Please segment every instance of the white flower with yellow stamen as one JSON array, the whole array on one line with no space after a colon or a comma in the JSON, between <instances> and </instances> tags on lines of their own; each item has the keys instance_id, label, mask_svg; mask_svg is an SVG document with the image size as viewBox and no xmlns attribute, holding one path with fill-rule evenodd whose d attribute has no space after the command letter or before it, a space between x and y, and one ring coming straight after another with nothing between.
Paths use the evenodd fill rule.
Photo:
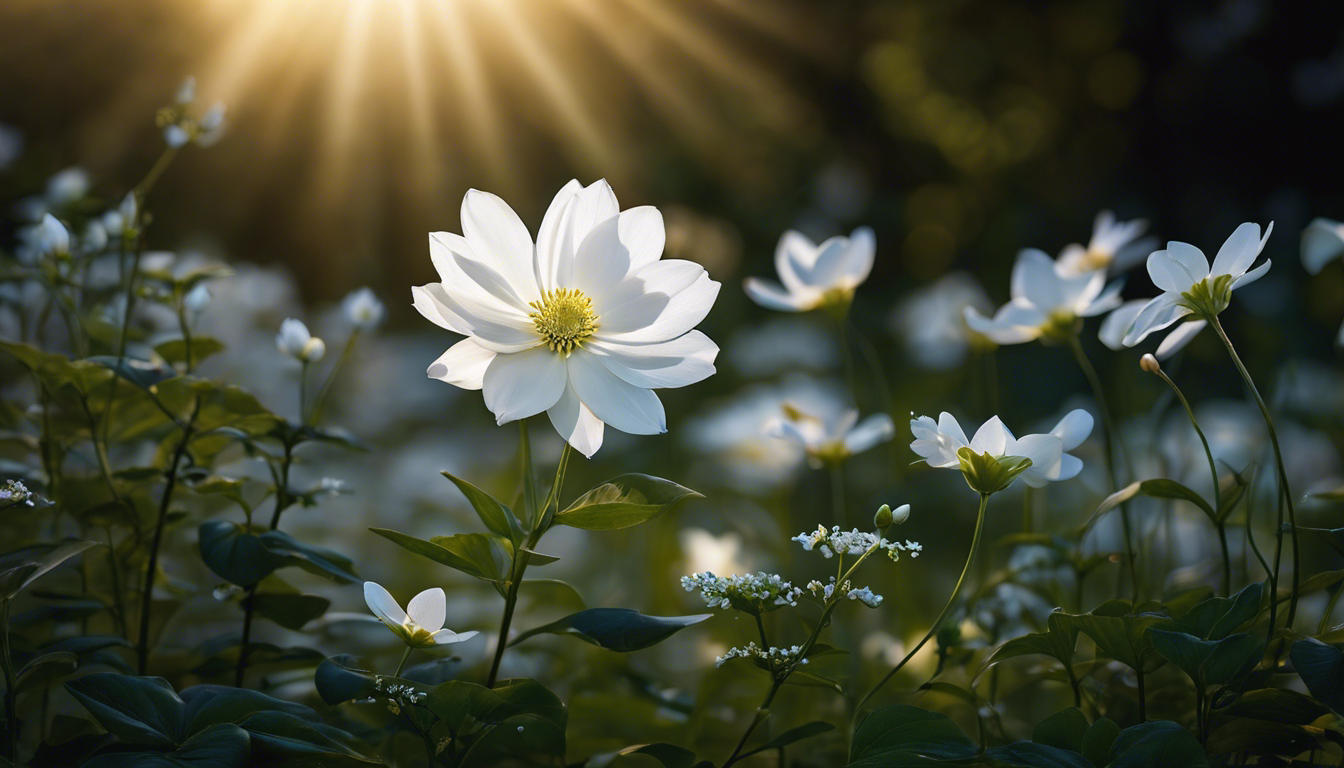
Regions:
<instances>
[{"instance_id":1,"label":"white flower with yellow stamen","mask_svg":"<svg viewBox=\"0 0 1344 768\"><path fill-rule=\"evenodd\" d=\"M769 309L792 312L802 312L824 307L847 307L859 285L866 280L873 267L875 256L875 240L873 230L862 226L847 237L836 236L817 244L796 231L785 232L777 247L775 261L780 283L752 277L743 282L745 291L754 302Z\"/></svg>"},{"instance_id":2,"label":"white flower with yellow stamen","mask_svg":"<svg viewBox=\"0 0 1344 768\"><path fill-rule=\"evenodd\" d=\"M1108 271L1113 274L1125 271L1139 262L1156 248L1157 242L1154 238L1139 239L1147 227L1148 221L1140 219L1120 223L1111 211L1102 211L1096 218L1092 235L1087 247L1075 243L1065 247L1058 260L1059 271L1064 275L1075 276L1099 270Z\"/></svg>"},{"instance_id":3,"label":"white flower with yellow stamen","mask_svg":"<svg viewBox=\"0 0 1344 768\"><path fill-rule=\"evenodd\" d=\"M463 642L477 635L476 631L457 633L443 627L446 616L446 596L442 588L433 588L423 591L411 599L405 611L384 587L374 582L364 582L364 594L367 605L379 620L400 637L409 646L419 648Z\"/></svg>"},{"instance_id":4,"label":"white flower with yellow stamen","mask_svg":"<svg viewBox=\"0 0 1344 768\"><path fill-rule=\"evenodd\" d=\"M604 180L585 187L573 180L556 195L542 220L536 242L513 210L497 196L471 189L462 203L463 236L444 232L430 234L431 257L442 281L413 288L414 307L433 323L466 336L429 367L429 376L466 389L479 389L499 424L545 412L561 436L587 457L601 446L604 424L634 435L666 432L665 411L652 389L686 386L712 375L718 347L700 331L691 330L709 313L720 287L698 263L661 258L665 235L661 213L649 206L620 211L615 196Z\"/></svg>"}]
</instances>

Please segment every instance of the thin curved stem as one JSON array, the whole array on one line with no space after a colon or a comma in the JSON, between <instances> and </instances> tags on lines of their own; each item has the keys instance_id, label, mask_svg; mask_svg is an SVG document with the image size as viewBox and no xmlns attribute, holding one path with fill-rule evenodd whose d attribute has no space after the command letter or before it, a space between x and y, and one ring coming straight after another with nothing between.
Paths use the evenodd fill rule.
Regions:
<instances>
[{"instance_id":1,"label":"thin curved stem","mask_svg":"<svg viewBox=\"0 0 1344 768\"><path fill-rule=\"evenodd\" d=\"M1070 345L1078 363L1088 381L1103 418L1104 438L1107 471L1110 484L1109 490L1112 494L1120 487L1116 462L1116 441L1118 434L1104 392L1104 388L1096 371L1083 349L1077 334L1070 335ZM1120 507L1126 560L1131 579L1131 595L1136 604L1139 599L1139 583L1136 557L1132 542L1131 525L1127 504L1122 503Z\"/></svg>"},{"instance_id":2,"label":"thin curved stem","mask_svg":"<svg viewBox=\"0 0 1344 768\"><path fill-rule=\"evenodd\" d=\"M321 413L327 397L338 374L343 368L347 364L359 334L359 328L355 328L351 332L335 365L330 372L318 392L311 407L309 417L309 423L316 424L320 421Z\"/></svg>"},{"instance_id":3,"label":"thin curved stem","mask_svg":"<svg viewBox=\"0 0 1344 768\"><path fill-rule=\"evenodd\" d=\"M1212 316L1210 323L1223 343L1252 395L1266 423L1275 457L1278 477L1278 515L1276 531L1276 551L1274 572L1271 576L1273 597L1271 601L1271 617L1277 600L1279 560L1284 530L1283 510L1286 506L1291 535L1293 566L1290 597L1285 626L1291 629L1296 613L1300 583L1299 535L1297 528L1293 501L1274 421L1265 402L1258 391L1248 371L1238 355L1217 316ZM1274 623L1272 617L1270 626L1272 634Z\"/></svg>"},{"instance_id":4,"label":"thin curved stem","mask_svg":"<svg viewBox=\"0 0 1344 768\"><path fill-rule=\"evenodd\" d=\"M407 646L393 674L394 677L400 677L413 650L413 646L407 645Z\"/></svg>"},{"instance_id":5,"label":"thin curved stem","mask_svg":"<svg viewBox=\"0 0 1344 768\"><path fill-rule=\"evenodd\" d=\"M977 517L970 550L965 564L953 591L944 607L924 637L861 699L855 708L854 714L856 718L862 711L865 704L893 677L897 674L936 633L950 614L963 587L973 564L980 545L988 502L991 494L981 493Z\"/></svg>"}]
</instances>

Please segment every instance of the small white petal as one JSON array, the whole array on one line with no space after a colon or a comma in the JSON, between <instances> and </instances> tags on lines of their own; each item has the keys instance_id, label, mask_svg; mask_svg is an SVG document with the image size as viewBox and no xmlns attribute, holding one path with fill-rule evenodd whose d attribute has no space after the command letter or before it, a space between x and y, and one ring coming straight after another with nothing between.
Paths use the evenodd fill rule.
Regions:
<instances>
[{"instance_id":1,"label":"small white petal","mask_svg":"<svg viewBox=\"0 0 1344 768\"><path fill-rule=\"evenodd\" d=\"M391 625L400 626L404 624L408 618L407 614L385 588L378 584L367 580L364 584L364 596L369 609L381 620Z\"/></svg>"},{"instance_id":2,"label":"small white petal","mask_svg":"<svg viewBox=\"0 0 1344 768\"><path fill-rule=\"evenodd\" d=\"M427 371L428 376L465 389L474 390L482 389L485 372L497 353L481 346L472 338L467 338L453 345L430 366Z\"/></svg>"},{"instance_id":3,"label":"small white petal","mask_svg":"<svg viewBox=\"0 0 1344 768\"><path fill-rule=\"evenodd\" d=\"M446 595L442 588L435 587L421 592L411 599L406 608L406 612L411 622L430 632L434 632L442 628L446 619Z\"/></svg>"},{"instance_id":4,"label":"small white petal","mask_svg":"<svg viewBox=\"0 0 1344 768\"><path fill-rule=\"evenodd\" d=\"M482 381L485 404L500 424L534 415L550 408L558 401L565 387L565 357L542 346L520 352L497 355L487 368Z\"/></svg>"},{"instance_id":5,"label":"small white petal","mask_svg":"<svg viewBox=\"0 0 1344 768\"><path fill-rule=\"evenodd\" d=\"M791 293L778 283L754 277L747 277L743 283L743 287L748 296L757 304L768 309L779 311L800 312L813 309L819 300L819 296L810 296L810 289L804 288L803 290Z\"/></svg>"},{"instance_id":6,"label":"small white petal","mask_svg":"<svg viewBox=\"0 0 1344 768\"><path fill-rule=\"evenodd\" d=\"M1004 456L1006 450L1015 443L1015 438L1003 423L1000 418L996 415L982 425L971 439L969 445L977 453L988 453L995 456Z\"/></svg>"},{"instance_id":7,"label":"small white petal","mask_svg":"<svg viewBox=\"0 0 1344 768\"><path fill-rule=\"evenodd\" d=\"M435 645L444 645L460 643L468 640L479 634L476 630L459 633L454 632L448 629L441 629L431 634Z\"/></svg>"},{"instance_id":8,"label":"small white petal","mask_svg":"<svg viewBox=\"0 0 1344 768\"><path fill-rule=\"evenodd\" d=\"M548 417L560 436L587 458L591 458L601 446L604 434L604 423L595 416L589 408L581 403L572 386L567 383L565 389L557 403L548 410Z\"/></svg>"},{"instance_id":9,"label":"small white petal","mask_svg":"<svg viewBox=\"0 0 1344 768\"><path fill-rule=\"evenodd\" d=\"M716 372L713 363L719 351L719 347L700 331L693 330L674 340L644 344L625 344L609 341L594 341L586 346L611 372L633 385L649 389L682 387L702 380Z\"/></svg>"},{"instance_id":10,"label":"small white petal","mask_svg":"<svg viewBox=\"0 0 1344 768\"><path fill-rule=\"evenodd\" d=\"M1127 347L1135 346L1150 334L1174 323L1182 317L1191 314L1191 310L1178 303L1182 300L1178 294L1167 292L1149 301L1136 316L1122 343Z\"/></svg>"},{"instance_id":11,"label":"small white petal","mask_svg":"<svg viewBox=\"0 0 1344 768\"><path fill-rule=\"evenodd\" d=\"M1231 275L1235 278L1244 274L1259 254L1264 244L1258 224L1248 222L1240 225L1225 242L1214 259L1211 273L1215 275ZM1272 230L1272 222L1265 234L1266 240Z\"/></svg>"},{"instance_id":12,"label":"small white petal","mask_svg":"<svg viewBox=\"0 0 1344 768\"><path fill-rule=\"evenodd\" d=\"M464 235L478 259L497 270L508 282L517 294L528 302L540 299L533 262L534 248L530 233L514 211L500 198L490 193L472 189L468 191L462 203L461 220Z\"/></svg>"},{"instance_id":13,"label":"small white petal","mask_svg":"<svg viewBox=\"0 0 1344 768\"><path fill-rule=\"evenodd\" d=\"M611 309L600 317L599 337L629 343L663 341L683 335L700 323L712 308L721 286L704 273L688 287L667 298L666 303L659 308L660 301L650 305L660 310L646 322L635 324L631 322L640 302L628 302L619 307ZM651 300L656 297L651 294L647 298Z\"/></svg>"},{"instance_id":14,"label":"small white petal","mask_svg":"<svg viewBox=\"0 0 1344 768\"><path fill-rule=\"evenodd\" d=\"M796 292L807 287L799 275L799 267L810 268L816 261L816 247L810 239L798 232L789 230L782 235L775 252L775 264L778 275L786 290L791 293Z\"/></svg>"},{"instance_id":15,"label":"small white petal","mask_svg":"<svg viewBox=\"0 0 1344 768\"><path fill-rule=\"evenodd\" d=\"M1011 294L1014 299L1024 299L1039 310L1046 313L1064 303L1063 282L1056 270L1054 261L1042 251L1032 248L1027 248L1019 252L1011 277Z\"/></svg>"},{"instance_id":16,"label":"small white petal","mask_svg":"<svg viewBox=\"0 0 1344 768\"><path fill-rule=\"evenodd\" d=\"M576 197L583 188L579 181L572 179L559 190L545 212L537 235L536 250L536 267L538 284L544 290L553 290L567 285L570 280L569 270L572 265L573 248L571 243L562 242L562 235L568 223Z\"/></svg>"},{"instance_id":17,"label":"small white petal","mask_svg":"<svg viewBox=\"0 0 1344 768\"><path fill-rule=\"evenodd\" d=\"M593 353L578 348L568 359L569 378L574 390L581 402L589 408L597 418L619 430L632 434L660 434L666 431L666 417L661 403L652 391L625 382L606 369Z\"/></svg>"},{"instance_id":18,"label":"small white petal","mask_svg":"<svg viewBox=\"0 0 1344 768\"><path fill-rule=\"evenodd\" d=\"M1305 269L1312 274L1318 274L1329 261L1344 254L1344 224L1324 218L1315 218L1304 230L1301 238L1302 260Z\"/></svg>"},{"instance_id":19,"label":"small white petal","mask_svg":"<svg viewBox=\"0 0 1344 768\"><path fill-rule=\"evenodd\" d=\"M1207 326L1207 321L1201 320L1190 320L1179 325L1168 334L1159 345L1154 354L1160 360L1165 360L1169 358L1185 346L1199 334Z\"/></svg>"},{"instance_id":20,"label":"small white petal","mask_svg":"<svg viewBox=\"0 0 1344 768\"><path fill-rule=\"evenodd\" d=\"M1149 300L1140 299L1126 302L1110 313L1103 322L1098 332L1098 337L1103 344L1113 350L1118 351L1124 348L1123 340L1141 310L1148 304Z\"/></svg>"},{"instance_id":21,"label":"small white petal","mask_svg":"<svg viewBox=\"0 0 1344 768\"><path fill-rule=\"evenodd\" d=\"M655 208L646 206L628 210L599 223L592 228L579 247L575 257L573 278L575 286L596 302L607 295L628 276L658 261L664 248L665 236L662 216Z\"/></svg>"},{"instance_id":22,"label":"small white petal","mask_svg":"<svg viewBox=\"0 0 1344 768\"><path fill-rule=\"evenodd\" d=\"M1092 432L1094 425L1094 420L1090 413L1082 409L1075 409L1066 415L1049 433L1061 439L1063 451L1068 451L1078 447Z\"/></svg>"},{"instance_id":23,"label":"small white petal","mask_svg":"<svg viewBox=\"0 0 1344 768\"><path fill-rule=\"evenodd\" d=\"M887 413L872 415L845 435L844 442L846 449L852 454L861 453L877 445L888 441L894 436L895 432L893 421Z\"/></svg>"},{"instance_id":24,"label":"small white petal","mask_svg":"<svg viewBox=\"0 0 1344 768\"><path fill-rule=\"evenodd\" d=\"M1013 445L1012 455L1029 458L1033 465L1022 473L1023 480L1034 487L1040 487L1043 481L1060 479L1063 451L1061 439L1054 435L1033 434L1024 436Z\"/></svg>"},{"instance_id":25,"label":"small white petal","mask_svg":"<svg viewBox=\"0 0 1344 768\"><path fill-rule=\"evenodd\" d=\"M1234 279L1231 284L1231 289L1235 290L1250 284L1262 277L1269 269L1272 262L1268 259L1258 267Z\"/></svg>"}]
</instances>

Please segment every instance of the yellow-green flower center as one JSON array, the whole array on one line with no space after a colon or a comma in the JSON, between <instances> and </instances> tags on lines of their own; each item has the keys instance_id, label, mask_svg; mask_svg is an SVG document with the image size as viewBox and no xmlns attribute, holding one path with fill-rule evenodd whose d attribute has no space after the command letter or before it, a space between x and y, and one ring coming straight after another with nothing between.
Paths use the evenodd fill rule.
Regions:
<instances>
[{"instance_id":1,"label":"yellow-green flower center","mask_svg":"<svg viewBox=\"0 0 1344 768\"><path fill-rule=\"evenodd\" d=\"M1066 341L1077 334L1080 330L1081 323L1079 319L1071 310L1057 309L1050 313L1046 322L1041 328L1042 337L1048 341Z\"/></svg>"},{"instance_id":2,"label":"yellow-green flower center","mask_svg":"<svg viewBox=\"0 0 1344 768\"><path fill-rule=\"evenodd\" d=\"M598 318L592 307L592 301L577 289L559 289L542 292L542 300L529 303L536 310L528 316L534 321L535 329L551 350L567 355L595 333Z\"/></svg>"},{"instance_id":3,"label":"yellow-green flower center","mask_svg":"<svg viewBox=\"0 0 1344 768\"><path fill-rule=\"evenodd\" d=\"M1191 287L1190 291L1182 293L1180 304L1204 319L1210 320L1230 305L1232 275L1217 275L1202 280Z\"/></svg>"},{"instance_id":4,"label":"yellow-green flower center","mask_svg":"<svg viewBox=\"0 0 1344 768\"><path fill-rule=\"evenodd\" d=\"M1081 271L1093 271L1105 268L1109 266L1113 258L1113 254L1109 252L1101 250L1087 250L1078 261L1078 266Z\"/></svg>"}]
</instances>

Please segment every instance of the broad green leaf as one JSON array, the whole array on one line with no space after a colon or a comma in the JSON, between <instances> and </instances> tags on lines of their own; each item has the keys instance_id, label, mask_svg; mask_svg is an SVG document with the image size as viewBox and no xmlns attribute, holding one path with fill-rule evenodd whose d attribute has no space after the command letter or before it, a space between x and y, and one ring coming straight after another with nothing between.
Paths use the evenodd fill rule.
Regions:
<instances>
[{"instance_id":1,"label":"broad green leaf","mask_svg":"<svg viewBox=\"0 0 1344 768\"><path fill-rule=\"evenodd\" d=\"M1032 733L1032 742L1074 752L1081 752L1084 737L1089 727L1089 723L1085 715L1077 707L1070 707L1054 714L1037 724Z\"/></svg>"},{"instance_id":2,"label":"broad green leaf","mask_svg":"<svg viewBox=\"0 0 1344 768\"><path fill-rule=\"evenodd\" d=\"M1338 648L1309 638L1296 641L1290 649L1289 656L1294 668L1314 697L1338 714L1344 712L1344 653Z\"/></svg>"},{"instance_id":3,"label":"broad green leaf","mask_svg":"<svg viewBox=\"0 0 1344 768\"><path fill-rule=\"evenodd\" d=\"M203 360L224 350L226 346L217 339L203 336L193 336L191 343L191 360L192 364L198 364ZM155 352L170 364L185 364L187 360L187 343L182 337L162 342L155 346Z\"/></svg>"},{"instance_id":4,"label":"broad green leaf","mask_svg":"<svg viewBox=\"0 0 1344 768\"><path fill-rule=\"evenodd\" d=\"M157 364L153 362L124 357L120 359L114 356L92 356L85 361L105 367L127 381L144 390L156 391L157 385L178 375L177 371L170 367Z\"/></svg>"},{"instance_id":5,"label":"broad green leaf","mask_svg":"<svg viewBox=\"0 0 1344 768\"><path fill-rule=\"evenodd\" d=\"M991 748L986 752L986 756L995 761L994 765L1014 766L1016 768L1094 768L1093 764L1089 762L1079 753L1033 742L1017 742L1012 744Z\"/></svg>"},{"instance_id":6,"label":"broad green leaf","mask_svg":"<svg viewBox=\"0 0 1344 768\"><path fill-rule=\"evenodd\" d=\"M1106 758L1112 752L1112 747L1121 732L1119 726L1108 718L1102 717L1090 726L1083 736L1080 752L1085 759L1096 766L1105 765L1110 761Z\"/></svg>"},{"instance_id":7,"label":"broad green leaf","mask_svg":"<svg viewBox=\"0 0 1344 768\"><path fill-rule=\"evenodd\" d=\"M570 615L551 623L524 632L514 639L510 645L515 645L537 634L569 634L606 649L619 652L629 652L649 647L660 642L680 630L710 618L711 614L671 617L646 616L632 609L622 608L592 608Z\"/></svg>"},{"instance_id":8,"label":"broad green leaf","mask_svg":"<svg viewBox=\"0 0 1344 768\"><path fill-rule=\"evenodd\" d=\"M617 752L595 756L586 764L586 768L607 768L617 757L635 754L647 756L658 762L664 768L694 768L696 760L695 753L682 747L666 743L655 743L650 744L630 746Z\"/></svg>"},{"instance_id":9,"label":"broad green leaf","mask_svg":"<svg viewBox=\"0 0 1344 768\"><path fill-rule=\"evenodd\" d=\"M1325 747L1324 740L1318 740L1306 727L1288 723L1257 719L1235 718L1212 730L1207 743L1213 752L1241 756L1256 755L1294 755Z\"/></svg>"},{"instance_id":10,"label":"broad green leaf","mask_svg":"<svg viewBox=\"0 0 1344 768\"><path fill-rule=\"evenodd\" d=\"M347 654L328 658L319 665L314 676L315 687L323 701L332 706L353 700L369 698L375 691L375 674L355 667L356 658Z\"/></svg>"},{"instance_id":11,"label":"broad green leaf","mask_svg":"<svg viewBox=\"0 0 1344 768\"><path fill-rule=\"evenodd\" d=\"M1169 479L1150 479L1140 482L1141 492L1150 497L1183 500L1192 503L1203 511L1210 520L1217 522L1217 516L1211 505L1200 495L1177 481Z\"/></svg>"},{"instance_id":12,"label":"broad green leaf","mask_svg":"<svg viewBox=\"0 0 1344 768\"><path fill-rule=\"evenodd\" d=\"M17 672L15 682L16 690L24 691L43 686L77 669L79 665L79 656L67 651L56 651L42 654L30 660Z\"/></svg>"},{"instance_id":13,"label":"broad green leaf","mask_svg":"<svg viewBox=\"0 0 1344 768\"><path fill-rule=\"evenodd\" d=\"M352 559L332 550L307 544L297 540L288 534L277 530L270 530L263 533L258 537L266 548L274 554L285 556L308 572L343 583L357 583L361 580L354 572Z\"/></svg>"},{"instance_id":14,"label":"broad green leaf","mask_svg":"<svg viewBox=\"0 0 1344 768\"><path fill-rule=\"evenodd\" d=\"M927 765L939 760L947 761L967 759L977 754L978 748L946 715L907 705L895 705L876 710L868 715L858 727L852 742L849 768L887 768L901 766Z\"/></svg>"},{"instance_id":15,"label":"broad green leaf","mask_svg":"<svg viewBox=\"0 0 1344 768\"><path fill-rule=\"evenodd\" d=\"M182 714L182 701L167 681L156 677L138 677L109 673L98 673L64 683L66 688L104 728L125 743L172 749L185 735Z\"/></svg>"},{"instance_id":16,"label":"broad green leaf","mask_svg":"<svg viewBox=\"0 0 1344 768\"><path fill-rule=\"evenodd\" d=\"M253 585L277 569L288 564L289 560L283 555L272 552L263 542L259 536L249 532L243 525L225 520L213 520L203 523L198 530L198 546L202 559L214 574L235 585L245 587Z\"/></svg>"},{"instance_id":17,"label":"broad green leaf","mask_svg":"<svg viewBox=\"0 0 1344 768\"><path fill-rule=\"evenodd\" d=\"M1212 597L1199 603L1175 621L1173 628L1206 640L1220 640L1228 636L1238 627L1254 618L1260 609L1264 585L1258 582L1249 585L1231 598Z\"/></svg>"},{"instance_id":18,"label":"broad green leaf","mask_svg":"<svg viewBox=\"0 0 1344 768\"><path fill-rule=\"evenodd\" d=\"M65 542L45 551L37 549L28 550L24 555L8 562L9 568L0 574L0 602L11 600L32 583L73 557L99 544L93 541L74 540Z\"/></svg>"},{"instance_id":19,"label":"broad green leaf","mask_svg":"<svg viewBox=\"0 0 1344 768\"><path fill-rule=\"evenodd\" d=\"M366 757L345 744L353 738L345 732L316 720L276 711L263 711L252 715L241 723L251 737L253 763L319 766L323 768L337 768L344 766L382 765L381 761Z\"/></svg>"},{"instance_id":20,"label":"broad green leaf","mask_svg":"<svg viewBox=\"0 0 1344 768\"><path fill-rule=\"evenodd\" d=\"M1110 768L1152 768L1157 765L1166 768L1205 768L1208 764L1203 748L1191 733L1176 723L1168 721L1155 721L1127 728L1118 735L1112 744L1108 761L1095 763Z\"/></svg>"},{"instance_id":21,"label":"broad green leaf","mask_svg":"<svg viewBox=\"0 0 1344 768\"><path fill-rule=\"evenodd\" d=\"M622 475L590 490L554 517L553 522L587 530L614 530L638 525L670 509L678 503L689 498L704 498L699 493L667 480L647 475L634 473Z\"/></svg>"},{"instance_id":22,"label":"broad green leaf","mask_svg":"<svg viewBox=\"0 0 1344 768\"><path fill-rule=\"evenodd\" d=\"M1250 691L1239 696L1232 704L1215 711L1220 717L1253 719L1300 725L1309 724L1330 711L1326 705L1315 699L1293 690L1268 688Z\"/></svg>"},{"instance_id":23,"label":"broad green leaf","mask_svg":"<svg viewBox=\"0 0 1344 768\"><path fill-rule=\"evenodd\" d=\"M985 662L987 667L1007 659L1024 655L1037 654L1047 655L1067 665L1072 663L1077 639L1080 629L1074 616L1057 611L1050 614L1047 620L1047 633L1032 633L1010 640L999 647Z\"/></svg>"},{"instance_id":24,"label":"broad green leaf","mask_svg":"<svg viewBox=\"0 0 1344 768\"><path fill-rule=\"evenodd\" d=\"M1078 628L1092 639L1102 654L1146 674L1155 670L1165 663L1163 658L1154 652L1148 634L1150 629L1169 625L1172 621L1167 617L1149 614L1104 615L1103 611L1110 613L1123 611L1129 604L1118 601L1111 601L1088 614L1072 616Z\"/></svg>"},{"instance_id":25,"label":"broad green leaf","mask_svg":"<svg viewBox=\"0 0 1344 768\"><path fill-rule=\"evenodd\" d=\"M230 724L219 724L194 735L172 752L106 752L83 764L85 768L225 768L250 765L250 738L247 732L238 726Z\"/></svg>"},{"instance_id":26,"label":"broad green leaf","mask_svg":"<svg viewBox=\"0 0 1344 768\"><path fill-rule=\"evenodd\" d=\"M466 533L447 536L431 537L430 542L456 555L464 562L470 564L472 571L465 571L488 581L503 582L508 578L514 554L513 544L507 537L492 533Z\"/></svg>"},{"instance_id":27,"label":"broad green leaf","mask_svg":"<svg viewBox=\"0 0 1344 768\"><path fill-rule=\"evenodd\" d=\"M256 713L271 712L315 723L322 722L320 716L313 710L303 705L278 699L254 690L220 685L197 685L183 689L179 696L182 701L182 722L186 724L185 733L195 733L217 724L223 723L242 724Z\"/></svg>"},{"instance_id":28,"label":"broad green leaf","mask_svg":"<svg viewBox=\"0 0 1344 768\"><path fill-rule=\"evenodd\" d=\"M464 557L459 553L437 543L416 538L390 529L370 528L371 531L395 543L408 551L472 576L491 583L502 596L506 593L500 578L496 573L482 569L479 564ZM493 569L493 561L490 567Z\"/></svg>"},{"instance_id":29,"label":"broad green leaf","mask_svg":"<svg viewBox=\"0 0 1344 768\"><path fill-rule=\"evenodd\" d=\"M259 592L251 597L256 613L274 622L287 629L298 631L302 629L305 624L322 616L330 606L331 602L328 598L311 594L290 594L267 592Z\"/></svg>"},{"instance_id":30,"label":"broad green leaf","mask_svg":"<svg viewBox=\"0 0 1344 768\"><path fill-rule=\"evenodd\" d=\"M1249 671L1264 656L1265 638L1262 633L1243 633L1229 636L1221 640L1205 640L1183 632L1154 629L1150 634L1155 651L1185 673L1199 686L1223 684Z\"/></svg>"},{"instance_id":31,"label":"broad green leaf","mask_svg":"<svg viewBox=\"0 0 1344 768\"><path fill-rule=\"evenodd\" d=\"M522 543L524 534L513 512L506 506L482 490L468 482L445 471L440 473L454 483L467 499L487 529L492 532L510 539L516 546Z\"/></svg>"}]
</instances>

